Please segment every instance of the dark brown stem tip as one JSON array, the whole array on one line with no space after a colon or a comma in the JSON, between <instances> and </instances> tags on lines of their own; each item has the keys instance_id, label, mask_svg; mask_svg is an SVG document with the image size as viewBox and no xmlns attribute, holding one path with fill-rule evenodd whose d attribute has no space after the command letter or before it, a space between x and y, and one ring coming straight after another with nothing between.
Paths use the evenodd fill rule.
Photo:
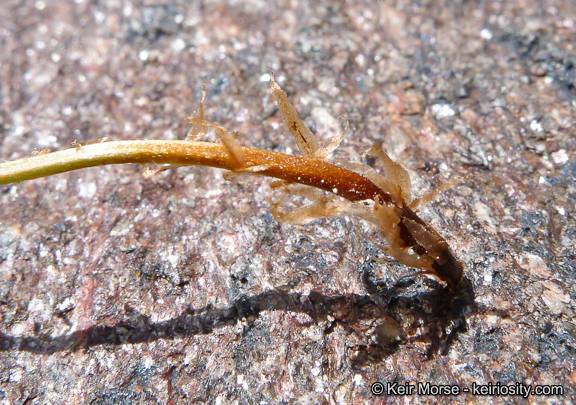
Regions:
<instances>
[{"instance_id":1,"label":"dark brown stem tip","mask_svg":"<svg viewBox=\"0 0 576 405\"><path fill-rule=\"evenodd\" d=\"M439 259L434 262L432 266L437 277L441 280L447 283L451 291L454 291L456 287L460 284L463 274L463 265L455 258L450 249L446 246L442 251Z\"/></svg>"}]
</instances>

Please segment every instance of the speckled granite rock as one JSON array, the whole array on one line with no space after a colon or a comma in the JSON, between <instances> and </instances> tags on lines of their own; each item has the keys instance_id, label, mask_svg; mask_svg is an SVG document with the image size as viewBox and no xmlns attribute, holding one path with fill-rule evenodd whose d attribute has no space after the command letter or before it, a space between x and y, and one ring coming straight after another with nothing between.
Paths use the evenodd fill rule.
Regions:
<instances>
[{"instance_id":1,"label":"speckled granite rock","mask_svg":"<svg viewBox=\"0 0 576 405\"><path fill-rule=\"evenodd\" d=\"M335 156L357 162L374 141L410 170L416 192L424 193L454 176L465 176L460 184L423 209L422 214L446 237L466 267L466 281L459 295L451 298L439 284L420 277L394 284L411 270L399 264L378 262L377 232L359 219L335 218L296 228L275 222L269 212L269 180L252 177L228 184L217 170L194 167L160 173L148 181L141 178L142 168L130 165L89 169L0 188L0 404L374 403L380 401L404 403L406 397L375 397L369 388L373 382L455 384L462 388L488 383L561 384L565 396L531 396L533 402L574 402L576 395L575 253L576 3L572 1L319 2L315 7L293 2L249 2L7 1L0 4L0 160L12 160L45 148L58 149L104 137L123 139L182 139L188 129L185 118L197 108L202 83L208 83L205 116L238 132L243 144L292 154L295 148L266 89L271 68L311 128L324 138L340 129L338 115L349 118L351 131ZM416 403L457 402L521 403L521 398L462 395L450 398L415 395L409 398Z\"/></svg>"}]
</instances>

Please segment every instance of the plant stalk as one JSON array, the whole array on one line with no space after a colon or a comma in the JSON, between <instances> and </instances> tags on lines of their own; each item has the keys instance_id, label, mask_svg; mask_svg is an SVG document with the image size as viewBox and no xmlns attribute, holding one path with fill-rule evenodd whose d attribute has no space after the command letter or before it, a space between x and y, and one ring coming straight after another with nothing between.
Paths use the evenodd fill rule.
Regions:
<instances>
[{"instance_id":1,"label":"plant stalk","mask_svg":"<svg viewBox=\"0 0 576 405\"><path fill-rule=\"evenodd\" d=\"M0 164L0 185L24 181L84 168L104 165L133 163L142 164L152 164L201 165L233 171L238 168L237 163L230 155L224 146L217 143L180 140L128 140L96 143L72 148L66 150L32 156ZM247 167L259 167L252 174L276 178L292 183L299 183L322 189L343 197L351 201L360 201L380 197L382 201L388 201L390 197L367 178L348 169L328 163L322 160L289 155L263 150L243 147L246 158Z\"/></svg>"}]
</instances>

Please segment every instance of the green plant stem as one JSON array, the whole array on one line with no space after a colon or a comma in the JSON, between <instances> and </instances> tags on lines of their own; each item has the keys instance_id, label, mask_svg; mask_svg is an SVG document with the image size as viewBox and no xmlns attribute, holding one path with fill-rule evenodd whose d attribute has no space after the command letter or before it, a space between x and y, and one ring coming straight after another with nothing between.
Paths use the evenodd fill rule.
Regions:
<instances>
[{"instance_id":1,"label":"green plant stem","mask_svg":"<svg viewBox=\"0 0 576 405\"><path fill-rule=\"evenodd\" d=\"M66 150L32 156L25 158L0 164L0 185L14 183L57 174L78 169L102 165L135 163L144 164L152 164L203 165L233 171L238 168L236 160L232 159L224 146L217 143L176 140L134 140L104 142L75 147ZM258 167L252 174L273 177L293 183L305 184L331 192L353 201L379 198L383 201L389 201L390 197L364 176L339 166L334 165L318 159L313 159L250 148L242 148L246 158L247 168Z\"/></svg>"}]
</instances>

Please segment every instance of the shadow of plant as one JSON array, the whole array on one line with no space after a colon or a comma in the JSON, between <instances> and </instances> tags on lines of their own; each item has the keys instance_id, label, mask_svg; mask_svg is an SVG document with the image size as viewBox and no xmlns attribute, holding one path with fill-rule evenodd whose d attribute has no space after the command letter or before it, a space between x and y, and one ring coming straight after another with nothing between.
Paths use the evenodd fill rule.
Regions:
<instances>
[{"instance_id":1,"label":"shadow of plant","mask_svg":"<svg viewBox=\"0 0 576 405\"><path fill-rule=\"evenodd\" d=\"M307 295L282 291L278 289L251 296L242 296L235 300L233 305L225 308L206 307L198 309L190 308L175 318L160 322L151 322L147 316L128 309L128 320L119 322L112 326L94 326L68 334L54 337L46 335L30 336L11 336L0 333L0 351L25 351L43 354L51 354L63 351L75 351L101 345L118 345L150 342L162 339L173 339L202 334L207 334L226 325L233 325L242 320L253 321L262 311L290 311L308 314L314 323L325 325L324 334L330 334L336 326L341 326L351 335L355 336L354 344L347 346L347 355L352 366L361 367L380 360L394 352L403 344L414 342L428 343L428 355L446 354L459 333L466 330L466 315L470 313L473 305L473 294L470 282L465 279L459 291L454 294L434 282L430 291L424 291L397 286L387 287L373 283L365 278L369 294L327 296L314 291Z\"/></svg>"}]
</instances>

